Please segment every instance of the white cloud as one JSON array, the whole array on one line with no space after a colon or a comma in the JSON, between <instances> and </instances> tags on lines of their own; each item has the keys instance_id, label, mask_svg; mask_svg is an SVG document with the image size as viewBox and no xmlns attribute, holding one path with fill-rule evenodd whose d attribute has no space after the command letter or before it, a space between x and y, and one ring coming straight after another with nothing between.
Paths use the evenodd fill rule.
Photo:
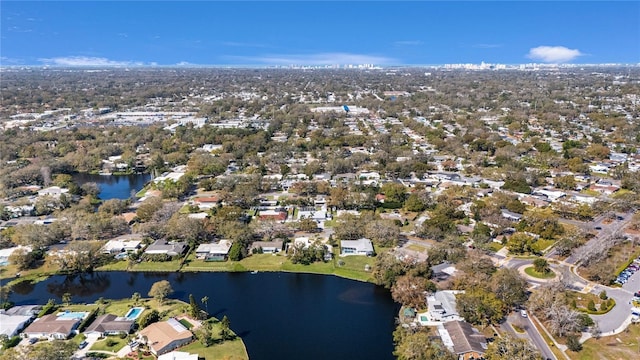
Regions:
<instances>
[{"instance_id":1,"label":"white cloud","mask_svg":"<svg viewBox=\"0 0 640 360\"><path fill-rule=\"evenodd\" d=\"M41 62L47 65L62 66L69 66L73 67L78 66L95 66L99 67L122 66L143 66L144 62L124 61L119 61L111 60L106 58L98 57L76 56L71 56L67 57L43 58L37 59Z\"/></svg>"},{"instance_id":2,"label":"white cloud","mask_svg":"<svg viewBox=\"0 0 640 360\"><path fill-rule=\"evenodd\" d=\"M535 60L540 60L544 62L555 63L562 63L571 61L576 58L583 55L578 49L570 49L566 47L562 46L538 46L540 47L531 48L527 56L529 58Z\"/></svg>"},{"instance_id":3,"label":"white cloud","mask_svg":"<svg viewBox=\"0 0 640 360\"><path fill-rule=\"evenodd\" d=\"M319 53L315 54L276 54L260 56L227 56L231 59L246 64L287 65L322 65L345 64L396 64L399 62L395 59L381 56L375 56L362 54L342 53Z\"/></svg>"},{"instance_id":4,"label":"white cloud","mask_svg":"<svg viewBox=\"0 0 640 360\"><path fill-rule=\"evenodd\" d=\"M397 46L413 46L422 45L423 43L422 41L418 40L404 40L402 41L396 41L394 44Z\"/></svg>"},{"instance_id":5,"label":"white cloud","mask_svg":"<svg viewBox=\"0 0 640 360\"><path fill-rule=\"evenodd\" d=\"M195 65L195 64L185 61L180 61L182 62L176 63L176 66L186 66L186 67Z\"/></svg>"}]
</instances>

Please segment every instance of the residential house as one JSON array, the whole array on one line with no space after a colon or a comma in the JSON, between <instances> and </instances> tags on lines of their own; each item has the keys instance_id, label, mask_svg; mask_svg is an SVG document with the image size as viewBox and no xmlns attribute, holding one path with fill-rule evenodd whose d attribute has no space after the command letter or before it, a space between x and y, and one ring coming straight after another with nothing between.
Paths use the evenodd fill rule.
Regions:
<instances>
[{"instance_id":1,"label":"residential house","mask_svg":"<svg viewBox=\"0 0 640 360\"><path fill-rule=\"evenodd\" d=\"M251 246L251 250L256 249L256 251L261 248L262 253L270 253L274 254L279 252L282 251L283 247L283 241L277 240L279 241L259 241L253 242Z\"/></svg>"},{"instance_id":2,"label":"residential house","mask_svg":"<svg viewBox=\"0 0 640 360\"><path fill-rule=\"evenodd\" d=\"M196 360L200 359L198 354L191 354L187 352L173 351L170 352L159 356L158 355L158 360Z\"/></svg>"},{"instance_id":3,"label":"residential house","mask_svg":"<svg viewBox=\"0 0 640 360\"><path fill-rule=\"evenodd\" d=\"M39 305L27 305L25 306L16 306L9 309L8 310L0 309L0 335L5 335L9 337L15 336L31 322L36 316L41 308Z\"/></svg>"},{"instance_id":4,"label":"residential house","mask_svg":"<svg viewBox=\"0 0 640 360\"><path fill-rule=\"evenodd\" d=\"M459 360L481 359L488 348L485 336L481 334L478 330L474 328L468 323L464 321L452 321L444 324L442 329L438 331L445 345L453 352L457 355Z\"/></svg>"},{"instance_id":5,"label":"residential house","mask_svg":"<svg viewBox=\"0 0 640 360\"><path fill-rule=\"evenodd\" d=\"M165 240L158 240L150 245L145 249L144 253L150 255L156 255L158 254L172 256L182 255L187 247L186 243L182 242L168 242Z\"/></svg>"},{"instance_id":6,"label":"residential house","mask_svg":"<svg viewBox=\"0 0 640 360\"><path fill-rule=\"evenodd\" d=\"M340 250L341 252L341 256L357 255L374 256L374 250L373 245L371 240L366 238L361 238L357 240L341 240L341 246Z\"/></svg>"},{"instance_id":7,"label":"residential house","mask_svg":"<svg viewBox=\"0 0 640 360\"><path fill-rule=\"evenodd\" d=\"M193 334L174 318L171 318L166 321L154 323L139 331L140 338L142 339L146 338L146 343L153 354L157 356L167 353L179 347L191 342L193 338Z\"/></svg>"},{"instance_id":8,"label":"residential house","mask_svg":"<svg viewBox=\"0 0 640 360\"><path fill-rule=\"evenodd\" d=\"M263 221L276 221L283 222L286 220L287 216L287 212L282 209L277 209L275 210L264 210L259 212L258 218Z\"/></svg>"},{"instance_id":9,"label":"residential house","mask_svg":"<svg viewBox=\"0 0 640 360\"><path fill-rule=\"evenodd\" d=\"M456 302L455 295L459 293L463 293L463 291L447 290L442 291L438 291L434 294L427 297L428 312L428 316L431 321L444 322L464 320L459 314L456 307Z\"/></svg>"},{"instance_id":10,"label":"residential house","mask_svg":"<svg viewBox=\"0 0 640 360\"><path fill-rule=\"evenodd\" d=\"M118 317L112 314L105 314L96 318L84 332L85 335L90 336L102 337L104 336L111 335L128 334L131 330L135 321L122 317Z\"/></svg>"},{"instance_id":11,"label":"residential house","mask_svg":"<svg viewBox=\"0 0 640 360\"><path fill-rule=\"evenodd\" d=\"M62 194L65 194L69 192L69 189L63 188L61 188L57 186L52 186L47 188L39 190L38 192L38 196L50 196L55 198L59 198Z\"/></svg>"},{"instance_id":12,"label":"residential house","mask_svg":"<svg viewBox=\"0 0 640 360\"><path fill-rule=\"evenodd\" d=\"M6 265L9 263L9 259L12 254L16 251L19 250L23 251L23 250L29 253L32 251L32 248L28 246L24 246L20 245L18 246L2 249L0 249L0 266L2 265Z\"/></svg>"},{"instance_id":13,"label":"residential house","mask_svg":"<svg viewBox=\"0 0 640 360\"><path fill-rule=\"evenodd\" d=\"M224 261L227 259L229 251L233 242L229 240L220 240L219 242L215 243L200 244L196 250L196 258L206 261Z\"/></svg>"},{"instance_id":14,"label":"residential house","mask_svg":"<svg viewBox=\"0 0 640 360\"><path fill-rule=\"evenodd\" d=\"M220 204L220 198L217 196L209 196L207 197L198 197L193 199L193 204L197 206L201 210L207 210L216 207Z\"/></svg>"},{"instance_id":15,"label":"residential house","mask_svg":"<svg viewBox=\"0 0 640 360\"><path fill-rule=\"evenodd\" d=\"M507 219L513 221L520 221L522 217L522 214L515 213L505 209L502 209L501 212L502 212L502 216Z\"/></svg>"},{"instance_id":16,"label":"residential house","mask_svg":"<svg viewBox=\"0 0 640 360\"><path fill-rule=\"evenodd\" d=\"M37 319L26 328L23 333L27 338L47 338L54 341L55 339L62 340L67 339L77 328L81 321L81 319L75 318L59 317L55 314L49 314Z\"/></svg>"},{"instance_id":17,"label":"residential house","mask_svg":"<svg viewBox=\"0 0 640 360\"><path fill-rule=\"evenodd\" d=\"M102 248L102 252L108 254L117 254L123 252L135 252L141 248L142 241L140 236L136 236L126 235L113 239L109 240Z\"/></svg>"}]
</instances>

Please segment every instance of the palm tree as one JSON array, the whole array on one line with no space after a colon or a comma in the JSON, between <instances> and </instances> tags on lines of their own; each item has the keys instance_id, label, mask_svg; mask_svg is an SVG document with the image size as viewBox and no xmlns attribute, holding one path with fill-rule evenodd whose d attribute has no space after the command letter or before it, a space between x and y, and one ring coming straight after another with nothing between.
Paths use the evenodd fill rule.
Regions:
<instances>
[{"instance_id":1,"label":"palm tree","mask_svg":"<svg viewBox=\"0 0 640 360\"><path fill-rule=\"evenodd\" d=\"M209 298L208 296L204 296L201 300L201 301L205 306L207 312L208 314L208 302Z\"/></svg>"}]
</instances>

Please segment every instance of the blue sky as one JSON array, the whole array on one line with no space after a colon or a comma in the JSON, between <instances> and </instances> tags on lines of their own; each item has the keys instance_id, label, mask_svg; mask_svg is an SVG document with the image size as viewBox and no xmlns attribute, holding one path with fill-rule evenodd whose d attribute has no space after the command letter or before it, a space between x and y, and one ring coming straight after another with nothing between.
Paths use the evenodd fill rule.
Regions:
<instances>
[{"instance_id":1,"label":"blue sky","mask_svg":"<svg viewBox=\"0 0 640 360\"><path fill-rule=\"evenodd\" d=\"M249 65L311 65L372 63L378 65L407 65L486 62L511 64L535 62L564 63L640 63L640 1L591 2L587 1L552 2L548 1L447 2L429 1L390 2L340 1L231 2L211 1L180 2L164 1L68 1L0 1L0 65L7 65Z\"/></svg>"}]
</instances>

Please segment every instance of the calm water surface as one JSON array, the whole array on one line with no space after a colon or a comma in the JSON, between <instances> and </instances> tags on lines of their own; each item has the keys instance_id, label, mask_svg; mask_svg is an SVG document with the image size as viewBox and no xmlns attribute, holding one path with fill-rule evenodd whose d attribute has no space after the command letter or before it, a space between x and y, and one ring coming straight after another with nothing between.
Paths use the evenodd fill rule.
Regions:
<instances>
[{"instance_id":1,"label":"calm water surface","mask_svg":"<svg viewBox=\"0 0 640 360\"><path fill-rule=\"evenodd\" d=\"M133 192L134 194L143 188L143 187L151 178L150 174L113 175L102 175L82 173L73 174L74 181L79 185L89 182L95 182L100 188L99 198L103 200L115 199L127 199L131 197Z\"/></svg>"},{"instance_id":2,"label":"calm water surface","mask_svg":"<svg viewBox=\"0 0 640 360\"><path fill-rule=\"evenodd\" d=\"M18 304L44 304L52 297L60 304L62 293L71 292L73 302L92 302L100 297L117 299L130 297L135 291L146 296L153 283L165 279L170 281L175 292L171 297L187 301L191 292L198 302L204 296L209 296L208 309L211 314L219 318L226 314L230 320L231 327L244 341L251 359L265 360L280 359L393 359L392 333L398 309L387 290L372 284L353 281L332 276L286 273L171 273L165 274L151 273L104 272L75 277L55 276L41 283L15 287L11 299Z\"/></svg>"}]
</instances>

